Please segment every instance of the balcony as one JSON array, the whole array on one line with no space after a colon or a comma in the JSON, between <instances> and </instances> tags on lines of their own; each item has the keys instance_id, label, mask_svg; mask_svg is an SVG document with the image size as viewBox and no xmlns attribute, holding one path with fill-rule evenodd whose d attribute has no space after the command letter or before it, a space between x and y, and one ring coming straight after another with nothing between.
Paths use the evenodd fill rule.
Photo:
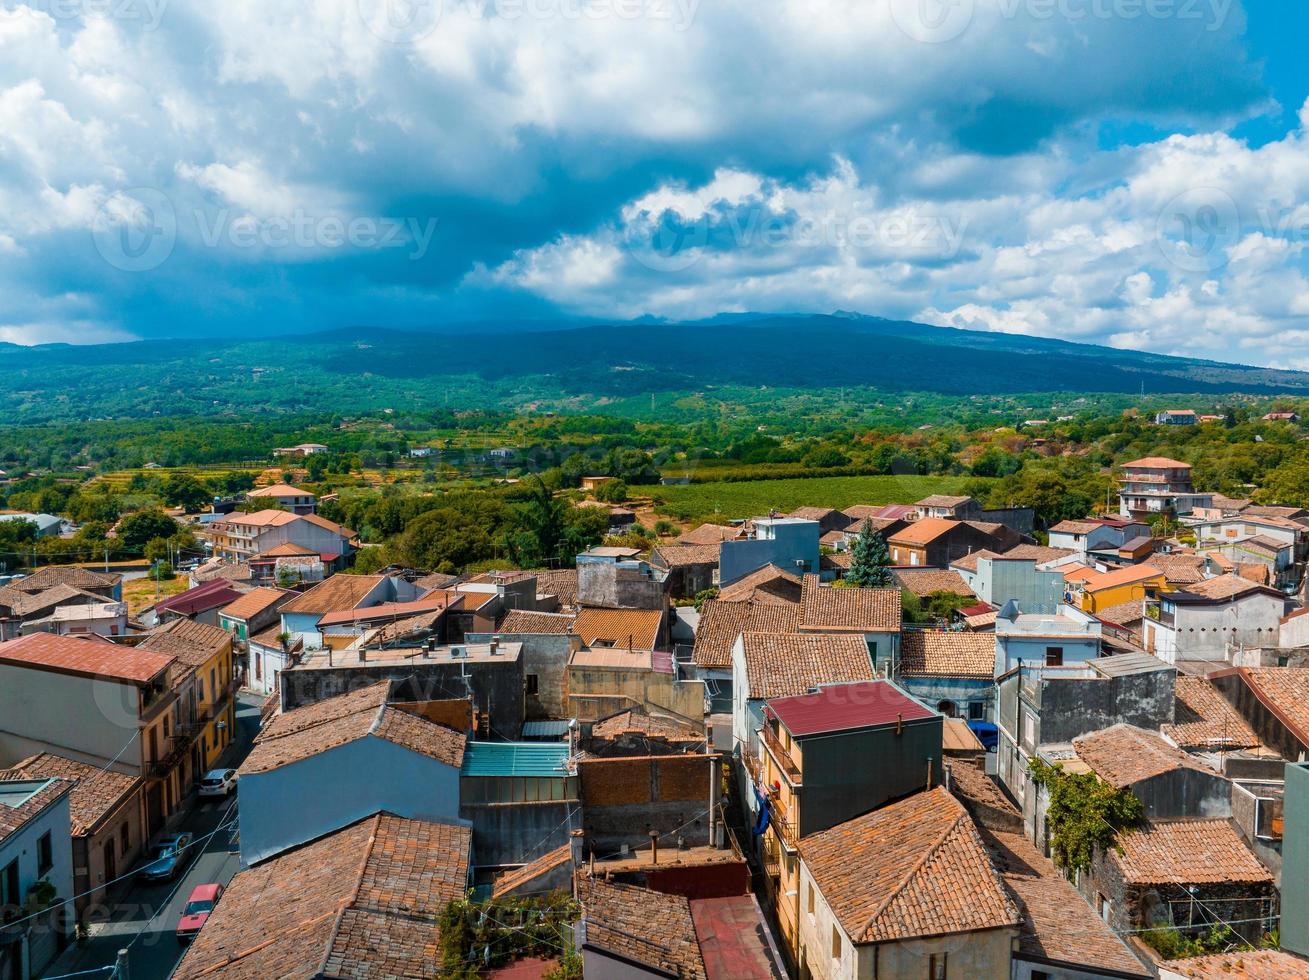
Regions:
<instances>
[{"instance_id":1,"label":"balcony","mask_svg":"<svg viewBox=\"0 0 1309 980\"><path fill-rule=\"evenodd\" d=\"M775 799L770 797L768 801L770 825L784 845L791 850L796 850L798 845L798 837L792 825L788 820L785 812Z\"/></svg>"},{"instance_id":2,"label":"balcony","mask_svg":"<svg viewBox=\"0 0 1309 980\"><path fill-rule=\"evenodd\" d=\"M794 787L802 786L802 772L794 763L786 749L785 750L769 724L765 724L760 733L764 744L775 764L783 773L789 783Z\"/></svg>"}]
</instances>

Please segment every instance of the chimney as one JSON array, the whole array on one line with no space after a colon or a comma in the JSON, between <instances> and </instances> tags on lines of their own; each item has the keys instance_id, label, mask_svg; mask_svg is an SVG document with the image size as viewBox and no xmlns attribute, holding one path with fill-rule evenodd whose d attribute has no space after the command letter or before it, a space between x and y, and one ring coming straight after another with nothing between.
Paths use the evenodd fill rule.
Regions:
<instances>
[{"instance_id":1,"label":"chimney","mask_svg":"<svg viewBox=\"0 0 1309 980\"><path fill-rule=\"evenodd\" d=\"M580 829L572 831L570 835L570 846L571 860L574 868L581 868L583 863L584 841L584 831Z\"/></svg>"},{"instance_id":2,"label":"chimney","mask_svg":"<svg viewBox=\"0 0 1309 980\"><path fill-rule=\"evenodd\" d=\"M489 646L489 654L492 656L498 655L499 638L494 636L490 639Z\"/></svg>"},{"instance_id":3,"label":"chimney","mask_svg":"<svg viewBox=\"0 0 1309 980\"><path fill-rule=\"evenodd\" d=\"M366 649L361 648L359 651L359 663L367 663L367 653Z\"/></svg>"},{"instance_id":4,"label":"chimney","mask_svg":"<svg viewBox=\"0 0 1309 980\"><path fill-rule=\"evenodd\" d=\"M651 861L652 865L657 865L658 855L658 846L659 834L657 830L652 829L647 832L651 839L652 855Z\"/></svg>"}]
</instances>

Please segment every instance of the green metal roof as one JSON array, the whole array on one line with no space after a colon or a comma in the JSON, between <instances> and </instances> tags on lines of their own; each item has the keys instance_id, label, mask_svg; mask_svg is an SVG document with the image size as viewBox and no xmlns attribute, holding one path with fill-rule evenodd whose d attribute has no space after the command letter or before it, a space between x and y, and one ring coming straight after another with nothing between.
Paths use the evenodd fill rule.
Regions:
<instances>
[{"instance_id":1,"label":"green metal roof","mask_svg":"<svg viewBox=\"0 0 1309 980\"><path fill-rule=\"evenodd\" d=\"M569 774L565 766L570 752L567 743L526 743L470 742L465 752L462 772L464 776L490 777L494 776L549 777L561 778Z\"/></svg>"}]
</instances>

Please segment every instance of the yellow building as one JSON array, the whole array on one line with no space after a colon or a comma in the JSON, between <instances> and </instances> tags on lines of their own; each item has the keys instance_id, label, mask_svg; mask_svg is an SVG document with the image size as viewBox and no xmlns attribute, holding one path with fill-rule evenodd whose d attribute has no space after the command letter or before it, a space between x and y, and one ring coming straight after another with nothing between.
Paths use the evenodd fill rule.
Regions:
<instances>
[{"instance_id":1,"label":"yellow building","mask_svg":"<svg viewBox=\"0 0 1309 980\"><path fill-rule=\"evenodd\" d=\"M176 725L179 741L187 743L189 750L185 764L179 770L182 793L213 766L222 752L232 741L235 730L235 696L236 686L232 633L218 627L178 618L150 631L138 648L172 655L177 659L171 684L177 694Z\"/></svg>"},{"instance_id":2,"label":"yellow building","mask_svg":"<svg viewBox=\"0 0 1309 980\"><path fill-rule=\"evenodd\" d=\"M1147 598L1157 598L1159 594L1172 590L1163 572L1148 564L1126 566L1103 573L1081 565L1063 573L1071 602L1086 612L1096 613L1113 606L1142 601Z\"/></svg>"}]
</instances>

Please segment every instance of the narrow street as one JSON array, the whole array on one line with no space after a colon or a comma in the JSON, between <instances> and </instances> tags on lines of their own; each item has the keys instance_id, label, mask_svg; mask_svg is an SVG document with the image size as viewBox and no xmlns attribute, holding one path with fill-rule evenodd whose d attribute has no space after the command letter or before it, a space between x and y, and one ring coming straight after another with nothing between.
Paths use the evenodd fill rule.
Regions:
<instances>
[{"instance_id":1,"label":"narrow street","mask_svg":"<svg viewBox=\"0 0 1309 980\"><path fill-rule=\"evenodd\" d=\"M192 796L194 807L171 832L191 832L199 844L199 851L176 881L157 883L131 879L121 891L111 895L112 914L109 921L91 925L91 936L85 943L73 945L45 971L47 978L112 966L120 949L128 948L129 980L166 980L186 949L176 941L174 930L191 891L197 885L216 882L226 885L240 867L230 834L231 828L217 829L232 822L237 816L236 797L199 800ZM216 768L238 766L248 753L257 732L261 700L255 695L241 694L237 697L236 736Z\"/></svg>"}]
</instances>

